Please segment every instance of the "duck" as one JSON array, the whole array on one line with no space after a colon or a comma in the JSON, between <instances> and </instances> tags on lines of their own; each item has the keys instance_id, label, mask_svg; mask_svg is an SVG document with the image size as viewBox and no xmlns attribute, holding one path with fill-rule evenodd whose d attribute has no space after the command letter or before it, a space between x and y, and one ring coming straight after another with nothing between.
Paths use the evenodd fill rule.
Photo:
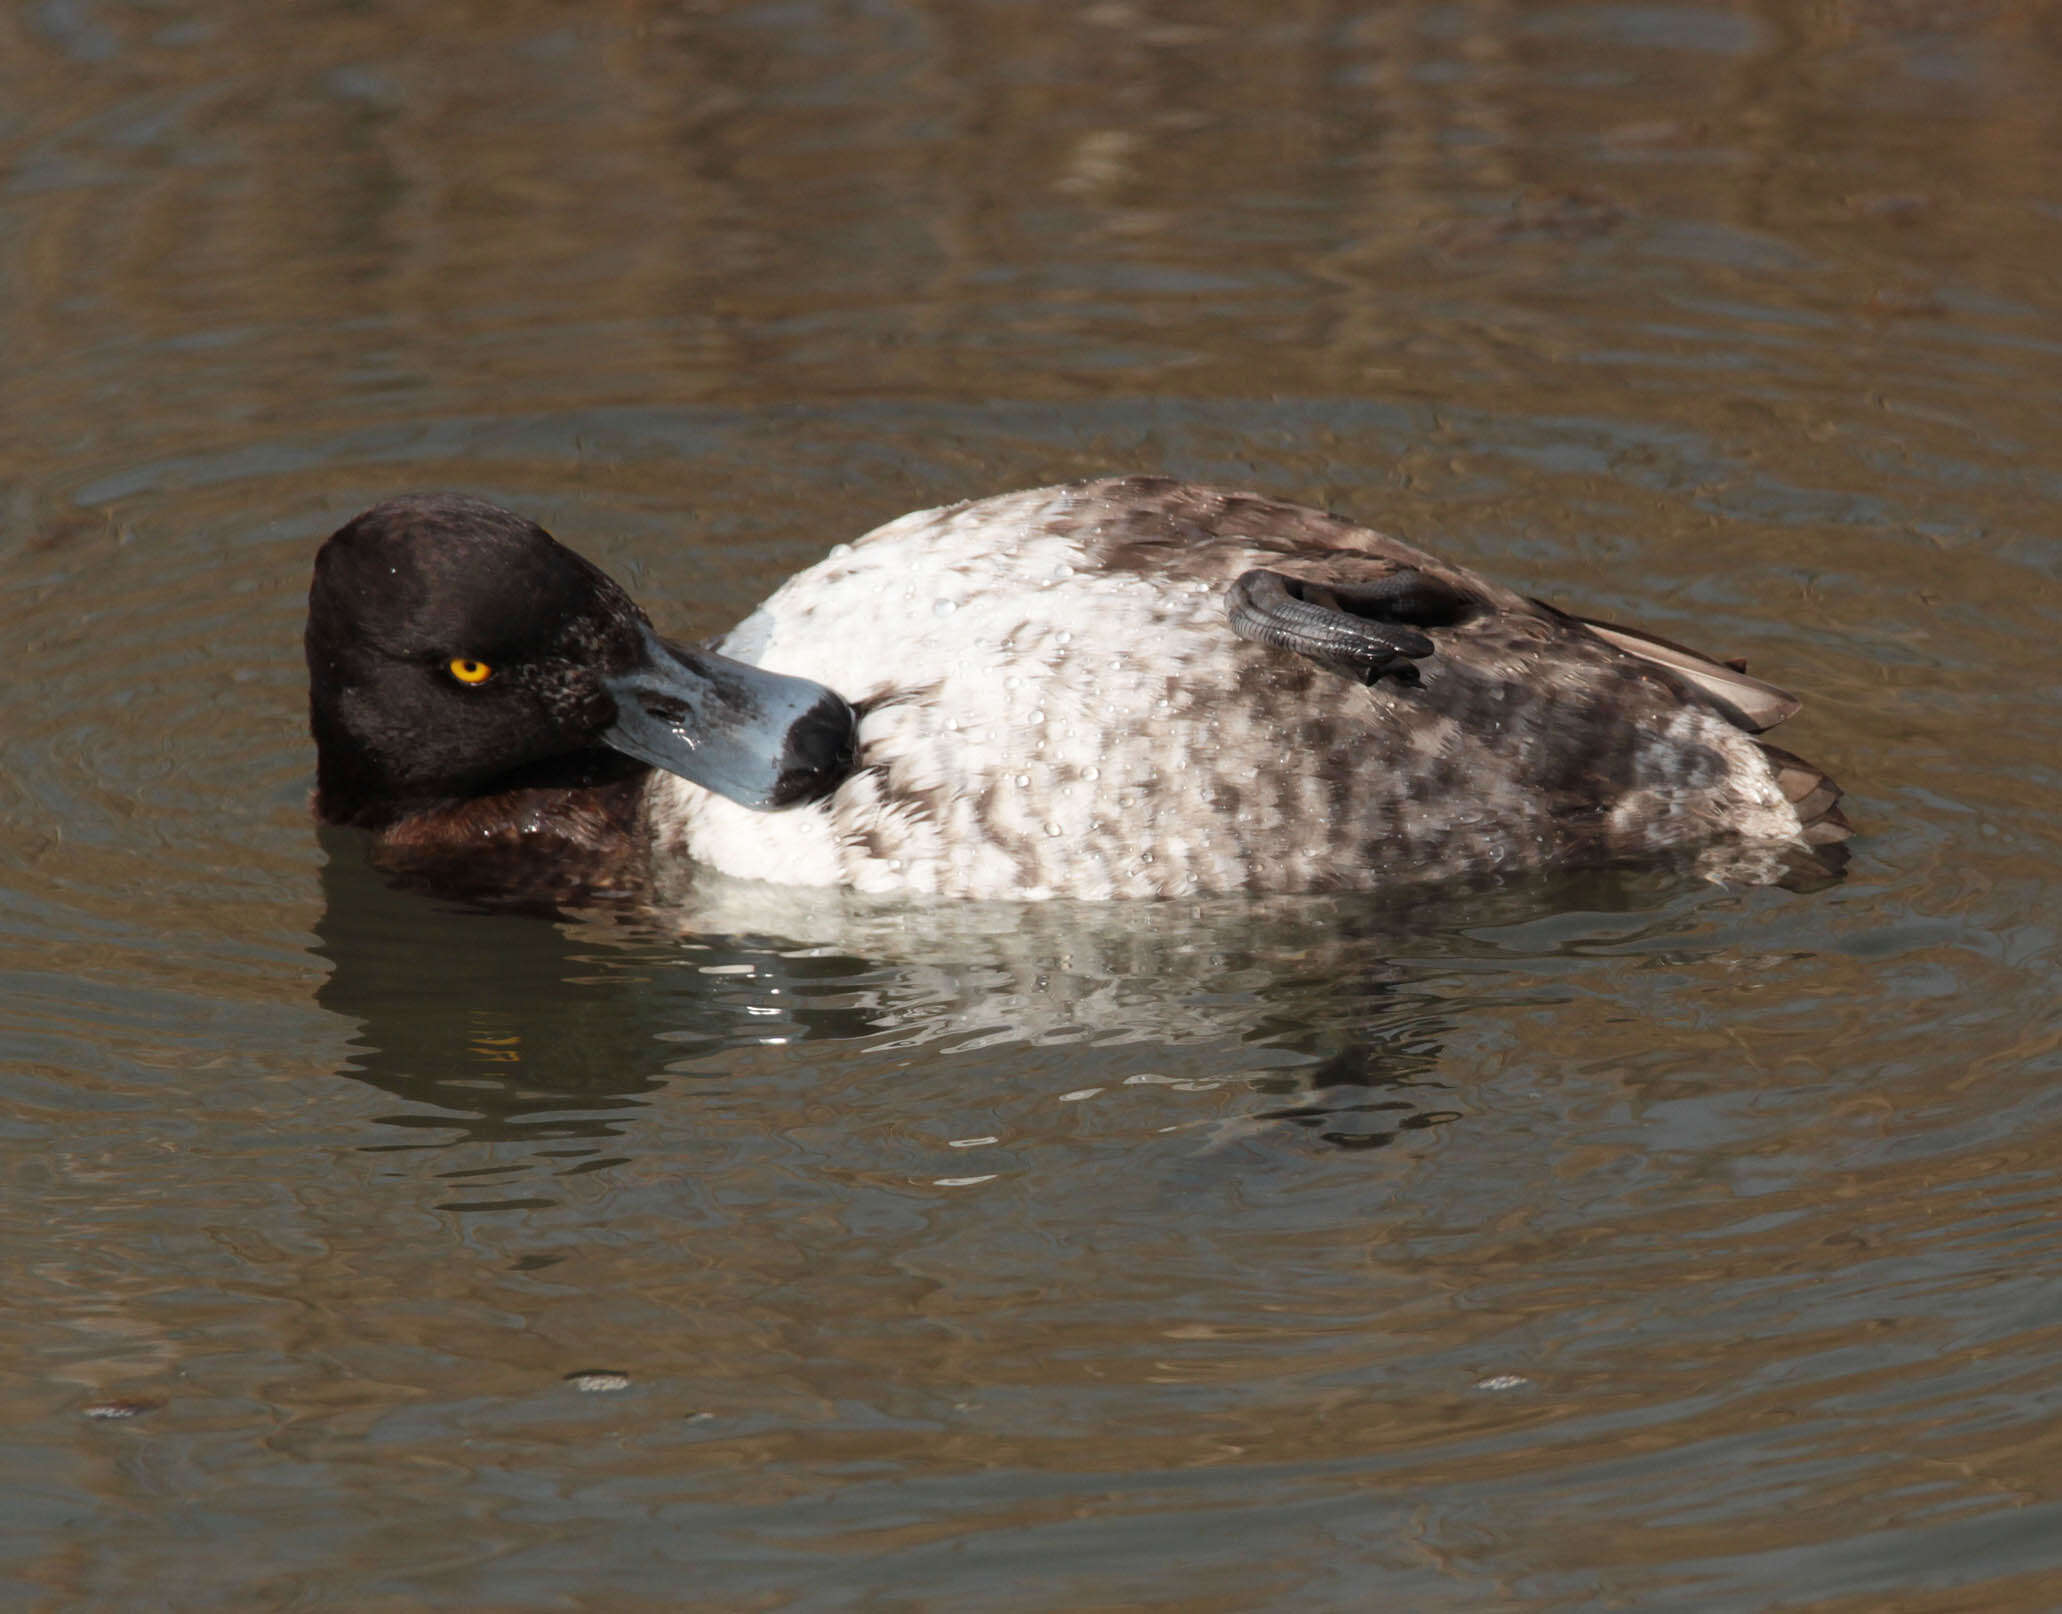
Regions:
<instances>
[{"instance_id":1,"label":"duck","mask_svg":"<svg viewBox=\"0 0 2062 1614\"><path fill-rule=\"evenodd\" d=\"M463 493L415 493L377 504L334 532L316 554L306 629L318 820L367 831L386 864L492 887L539 879L588 892L636 890L656 867L886 897L1019 901L1340 892L1630 860L1717 844L1840 857L1851 830L1825 772L1757 736L1798 711L1799 699L1729 663L1636 629L1574 615L1334 513L1250 493L1137 474L1070 482L914 512L829 551L713 643L668 640L617 582L527 518Z\"/></svg>"}]
</instances>

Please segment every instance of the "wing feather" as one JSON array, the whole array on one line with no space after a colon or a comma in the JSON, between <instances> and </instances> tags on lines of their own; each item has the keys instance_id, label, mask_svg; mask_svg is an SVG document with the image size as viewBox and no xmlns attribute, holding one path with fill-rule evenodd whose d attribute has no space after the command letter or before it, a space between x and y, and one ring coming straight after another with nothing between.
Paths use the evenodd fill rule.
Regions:
<instances>
[{"instance_id":1,"label":"wing feather","mask_svg":"<svg viewBox=\"0 0 2062 1614\"><path fill-rule=\"evenodd\" d=\"M1678 643L1641 631L1602 621L1570 615L1572 619L1608 645L1675 672L1721 706L1738 726L1750 733L1760 733L1783 722L1801 709L1802 702L1789 692Z\"/></svg>"}]
</instances>

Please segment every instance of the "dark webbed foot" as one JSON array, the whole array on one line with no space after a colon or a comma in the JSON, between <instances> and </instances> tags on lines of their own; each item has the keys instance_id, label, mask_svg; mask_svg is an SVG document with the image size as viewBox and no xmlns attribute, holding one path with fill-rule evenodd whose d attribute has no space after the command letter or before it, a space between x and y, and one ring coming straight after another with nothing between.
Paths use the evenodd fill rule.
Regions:
<instances>
[{"instance_id":1,"label":"dark webbed foot","mask_svg":"<svg viewBox=\"0 0 2062 1614\"><path fill-rule=\"evenodd\" d=\"M1248 571L1235 580L1227 594L1228 615L1234 631L1244 637L1305 656L1328 669L1368 685L1386 676L1407 684L1419 681L1415 662L1434 653L1434 642L1416 628L1454 625L1479 610L1480 601L1452 585L1414 568L1401 568L1372 582L1344 584L1317 583L1262 569Z\"/></svg>"}]
</instances>

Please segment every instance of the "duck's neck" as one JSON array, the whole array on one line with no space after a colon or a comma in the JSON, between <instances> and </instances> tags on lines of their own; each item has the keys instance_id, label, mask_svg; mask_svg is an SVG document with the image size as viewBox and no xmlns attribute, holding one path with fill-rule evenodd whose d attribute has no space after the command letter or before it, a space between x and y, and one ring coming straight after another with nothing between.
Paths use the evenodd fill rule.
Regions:
<instances>
[{"instance_id":1,"label":"duck's neck","mask_svg":"<svg viewBox=\"0 0 2062 1614\"><path fill-rule=\"evenodd\" d=\"M559 905L642 889L649 863L641 827L643 796L652 769L611 751L594 751L527 767L496 781L491 788L465 797L409 801L376 794L371 782L346 771L319 767L314 809L321 821L371 830L375 865L409 885L443 895L500 906Z\"/></svg>"},{"instance_id":2,"label":"duck's neck","mask_svg":"<svg viewBox=\"0 0 2062 1614\"><path fill-rule=\"evenodd\" d=\"M383 833L420 817L469 808L473 805L532 792L583 792L647 779L651 767L611 749L597 747L529 763L475 783L431 787L397 778L343 734L326 735L323 713L316 712L312 725L317 748L317 779L312 806L319 821Z\"/></svg>"}]
</instances>

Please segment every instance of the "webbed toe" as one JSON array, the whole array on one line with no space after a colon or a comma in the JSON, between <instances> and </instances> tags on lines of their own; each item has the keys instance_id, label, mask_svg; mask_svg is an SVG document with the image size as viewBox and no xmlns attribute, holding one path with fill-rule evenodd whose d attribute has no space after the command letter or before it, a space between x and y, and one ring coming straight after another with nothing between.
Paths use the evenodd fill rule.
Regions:
<instances>
[{"instance_id":1,"label":"webbed toe","mask_svg":"<svg viewBox=\"0 0 2062 1614\"><path fill-rule=\"evenodd\" d=\"M1301 655L1328 669L1367 685L1387 677L1406 684L1418 682L1417 662L1435 653L1435 643L1419 628L1449 626L1473 614L1481 603L1458 588L1415 568L1401 568L1371 582L1343 584L1320 583L1264 569L1248 570L1233 582L1226 598L1230 625L1242 637Z\"/></svg>"}]
</instances>

